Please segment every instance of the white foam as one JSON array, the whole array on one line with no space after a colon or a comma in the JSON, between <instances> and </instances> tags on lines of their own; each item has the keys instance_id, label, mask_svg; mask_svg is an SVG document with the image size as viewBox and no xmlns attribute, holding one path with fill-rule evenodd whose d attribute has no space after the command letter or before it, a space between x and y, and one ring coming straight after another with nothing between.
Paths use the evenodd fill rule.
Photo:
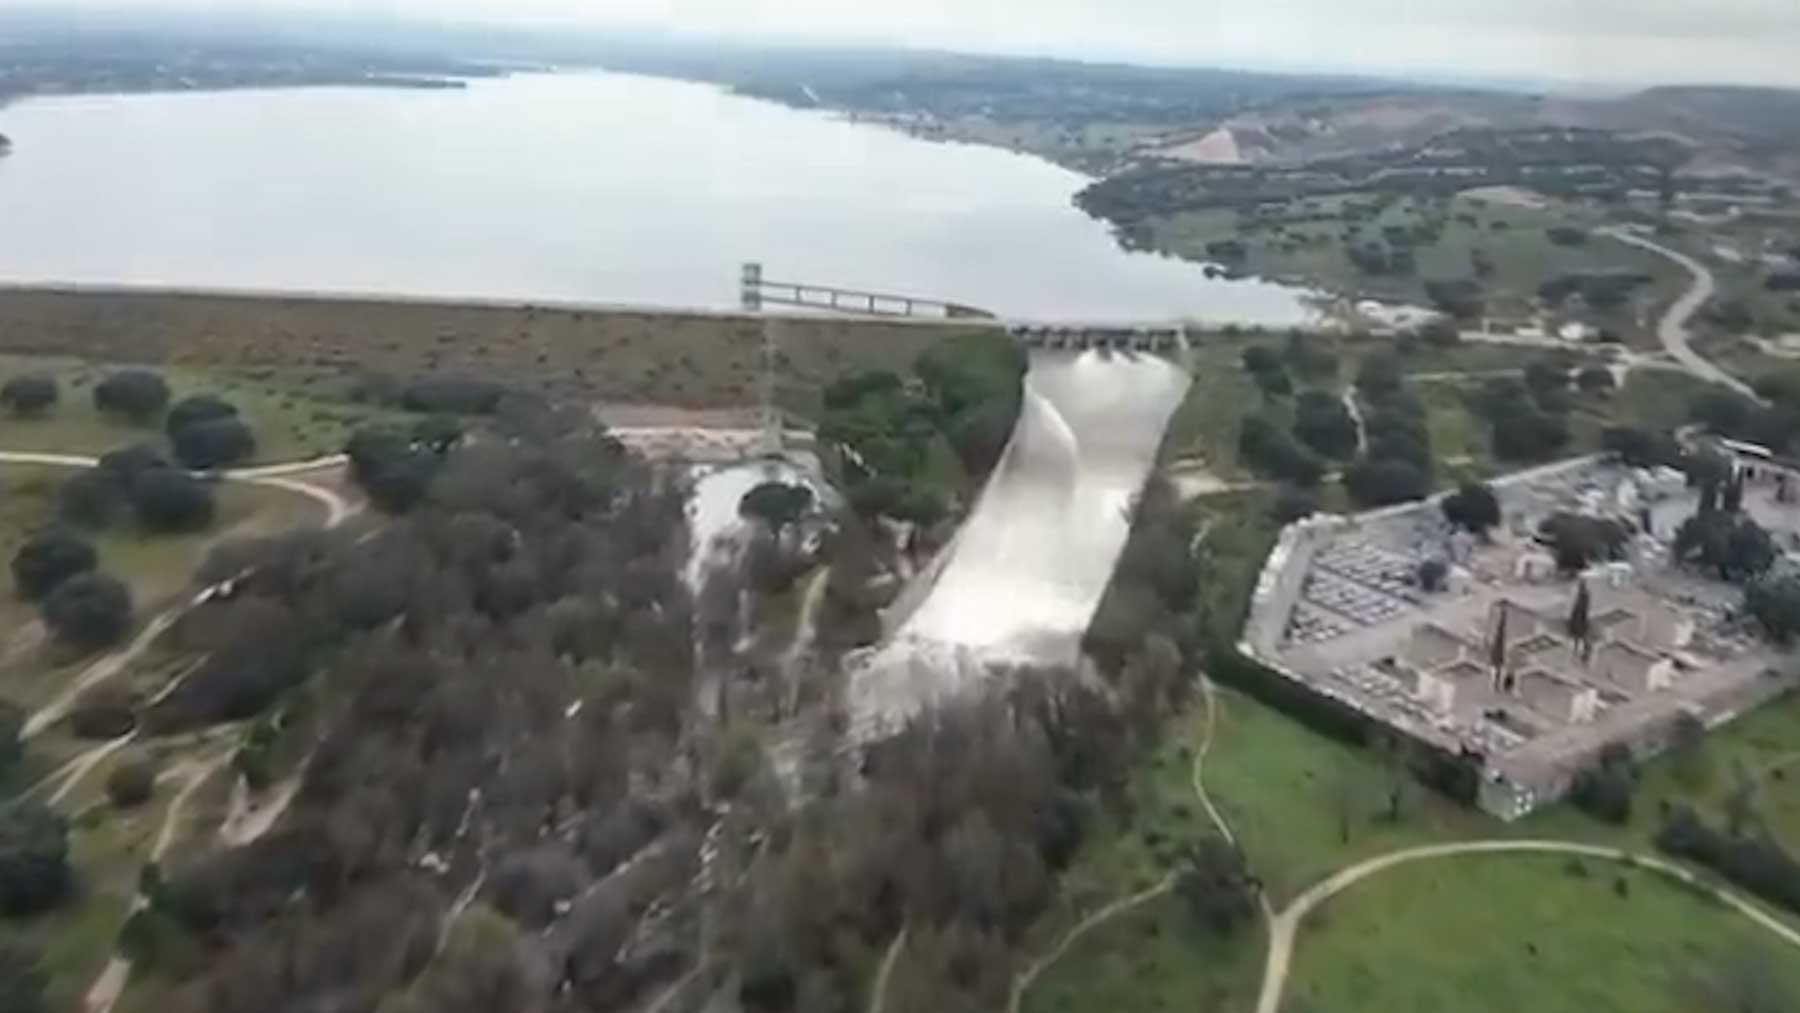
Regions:
<instances>
[{"instance_id":1,"label":"white foam","mask_svg":"<svg viewBox=\"0 0 1800 1013\"><path fill-rule=\"evenodd\" d=\"M1158 358L1098 353L1034 353L1019 419L1004 455L950 551L948 561L926 599L889 642L870 654L851 674L852 726L869 731L891 728L927 704L978 686L988 673L1013 665L1071 665L1078 657L1080 639L1098 606L1129 532L1132 502L1153 466L1164 429L1191 382L1187 373Z\"/></svg>"}]
</instances>

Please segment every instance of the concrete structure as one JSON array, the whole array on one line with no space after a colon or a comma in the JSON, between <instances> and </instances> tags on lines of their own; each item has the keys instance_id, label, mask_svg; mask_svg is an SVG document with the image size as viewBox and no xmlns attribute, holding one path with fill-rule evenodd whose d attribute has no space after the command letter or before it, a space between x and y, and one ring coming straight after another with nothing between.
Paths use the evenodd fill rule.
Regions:
<instances>
[{"instance_id":1,"label":"concrete structure","mask_svg":"<svg viewBox=\"0 0 1800 1013\"><path fill-rule=\"evenodd\" d=\"M1504 519L1489 541L1471 541L1452 531L1435 500L1346 517L1314 516L1284 529L1257 583L1240 648L1283 677L1449 755L1478 757L1483 771L1480 805L1509 820L1560 796L1608 743L1624 742L1642 756L1667 747L1678 718L1689 714L1714 727L1800 685L1800 672L1738 621L1741 591L1671 562L1668 540L1698 505L1696 490L1673 490L1656 475L1590 457L1509 476L1493 483ZM1581 511L1616 522L1632 532L1623 559L1594 567L1577 579L1558 572L1536 535L1549 516ZM1780 482L1764 473L1766 481L1746 486L1745 509L1782 539L1800 544L1800 512L1778 500ZM1416 586L1417 565L1433 558L1455 560L1468 578L1433 593ZM1588 597L1585 637L1570 634L1582 583Z\"/></svg>"},{"instance_id":2,"label":"concrete structure","mask_svg":"<svg viewBox=\"0 0 1800 1013\"><path fill-rule=\"evenodd\" d=\"M890 294L818 284L766 280L761 263L743 263L741 279L741 304L747 312L759 312L766 303L870 316L920 317L936 319L993 319L995 314L972 306L923 297Z\"/></svg>"},{"instance_id":3,"label":"concrete structure","mask_svg":"<svg viewBox=\"0 0 1800 1013\"><path fill-rule=\"evenodd\" d=\"M1591 723L1598 709L1599 699L1597 690L1575 679L1546 668L1532 668L1515 675L1506 676L1512 691L1529 706L1541 714L1557 722L1567 724Z\"/></svg>"}]
</instances>

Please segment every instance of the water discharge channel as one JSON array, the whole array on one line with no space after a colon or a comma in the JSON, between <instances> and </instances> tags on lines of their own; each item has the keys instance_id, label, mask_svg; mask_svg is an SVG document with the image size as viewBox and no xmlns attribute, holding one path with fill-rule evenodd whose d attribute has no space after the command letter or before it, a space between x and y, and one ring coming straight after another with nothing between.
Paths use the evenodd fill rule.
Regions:
<instances>
[{"instance_id":1,"label":"water discharge channel","mask_svg":"<svg viewBox=\"0 0 1800 1013\"><path fill-rule=\"evenodd\" d=\"M850 706L857 737L866 738L891 730L927 704L980 688L989 675L1010 667L1071 665L1077 660L1080 640L1105 590L1129 532L1134 501L1154 464L1164 430L1192 380L1185 371L1157 357L1104 353L1034 352L1025 382L1022 410L1007 448L968 520L947 549L923 599L888 640L851 673Z\"/></svg>"}]
</instances>

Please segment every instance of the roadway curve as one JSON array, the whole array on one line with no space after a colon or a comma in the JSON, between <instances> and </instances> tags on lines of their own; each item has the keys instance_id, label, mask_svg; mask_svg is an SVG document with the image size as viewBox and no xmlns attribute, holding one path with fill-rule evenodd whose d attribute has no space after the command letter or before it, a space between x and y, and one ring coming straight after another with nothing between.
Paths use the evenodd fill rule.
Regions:
<instances>
[{"instance_id":1,"label":"roadway curve","mask_svg":"<svg viewBox=\"0 0 1800 1013\"><path fill-rule=\"evenodd\" d=\"M1690 346L1688 325L1699 310L1716 293L1716 282L1709 268L1685 254L1623 229L1605 229L1600 233L1626 244L1652 252L1681 266L1692 276L1693 284L1667 311L1658 326L1658 336L1665 350L1691 374L1701 379L1724 385L1752 399L1760 400L1748 385L1698 354Z\"/></svg>"},{"instance_id":2,"label":"roadway curve","mask_svg":"<svg viewBox=\"0 0 1800 1013\"><path fill-rule=\"evenodd\" d=\"M1270 921L1269 942L1263 981L1255 1013L1278 1013L1289 972L1291 956L1298 928L1306 916L1326 901L1359 882L1394 867L1413 862L1478 854L1509 853L1560 854L1624 862L1658 873L1686 885L1705 890L1789 944L1800 948L1800 932L1735 894L1715 888L1685 868L1665 860L1606 847L1549 840L1488 840L1420 847L1385 854L1342 869L1303 893Z\"/></svg>"}]
</instances>

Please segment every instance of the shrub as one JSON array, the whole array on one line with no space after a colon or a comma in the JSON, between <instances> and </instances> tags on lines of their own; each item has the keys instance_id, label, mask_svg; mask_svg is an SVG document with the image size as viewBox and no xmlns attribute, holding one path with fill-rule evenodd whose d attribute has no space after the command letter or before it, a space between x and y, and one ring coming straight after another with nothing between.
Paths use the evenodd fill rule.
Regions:
<instances>
[{"instance_id":1,"label":"shrub","mask_svg":"<svg viewBox=\"0 0 1800 1013\"><path fill-rule=\"evenodd\" d=\"M203 528L211 523L215 510L213 491L209 485L185 472L173 469L160 469L146 472L137 479L131 489L132 506L141 524L152 530L165 532L188 531Z\"/></svg>"},{"instance_id":2,"label":"shrub","mask_svg":"<svg viewBox=\"0 0 1800 1013\"><path fill-rule=\"evenodd\" d=\"M1475 534L1480 534L1498 525L1501 520L1501 510L1497 498L1489 486L1476 482L1464 482L1457 491L1444 499L1442 503L1442 510L1447 521L1456 526Z\"/></svg>"},{"instance_id":3,"label":"shrub","mask_svg":"<svg viewBox=\"0 0 1800 1013\"><path fill-rule=\"evenodd\" d=\"M15 554L11 566L16 588L20 596L29 600L37 600L48 594L64 581L77 574L95 569L99 558L92 545L66 529L53 528L33 536Z\"/></svg>"},{"instance_id":4,"label":"shrub","mask_svg":"<svg viewBox=\"0 0 1800 1013\"><path fill-rule=\"evenodd\" d=\"M1344 472L1345 489L1353 500L1365 507L1374 507L1421 499L1430 494L1430 484L1428 476L1411 462L1394 459L1362 460Z\"/></svg>"},{"instance_id":5,"label":"shrub","mask_svg":"<svg viewBox=\"0 0 1800 1013\"><path fill-rule=\"evenodd\" d=\"M106 780L106 792L116 808L132 808L147 802L155 792L156 772L147 761L140 760L123 764L113 770Z\"/></svg>"},{"instance_id":6,"label":"shrub","mask_svg":"<svg viewBox=\"0 0 1800 1013\"><path fill-rule=\"evenodd\" d=\"M100 572L88 572L73 576L61 583L43 602L44 621L61 641L83 647L103 647L118 643L131 623L131 596L125 585L115 578Z\"/></svg>"},{"instance_id":7,"label":"shrub","mask_svg":"<svg viewBox=\"0 0 1800 1013\"><path fill-rule=\"evenodd\" d=\"M228 416L190 423L173 431L173 443L178 458L189 468L204 470L237 464L254 454L256 445L251 429L238 418Z\"/></svg>"},{"instance_id":8,"label":"shrub","mask_svg":"<svg viewBox=\"0 0 1800 1013\"><path fill-rule=\"evenodd\" d=\"M160 375L149 370L131 369L112 374L95 386L92 394L95 407L101 412L119 416L140 425L152 422L167 407L170 397L169 387Z\"/></svg>"},{"instance_id":9,"label":"shrub","mask_svg":"<svg viewBox=\"0 0 1800 1013\"><path fill-rule=\"evenodd\" d=\"M122 483L98 469L90 469L71 476L59 489L57 499L57 515L67 523L88 528L99 528L110 524L128 505L128 491Z\"/></svg>"},{"instance_id":10,"label":"shrub","mask_svg":"<svg viewBox=\"0 0 1800 1013\"><path fill-rule=\"evenodd\" d=\"M432 413L467 414L492 414L497 407L504 392L503 386L496 382L466 377L445 376L420 378L407 385L401 396L402 407L410 411Z\"/></svg>"},{"instance_id":11,"label":"shrub","mask_svg":"<svg viewBox=\"0 0 1800 1013\"><path fill-rule=\"evenodd\" d=\"M35 914L53 907L65 897L71 884L68 862L67 826L62 817L45 805L34 800L20 799L6 804L0 811L0 912L9 915Z\"/></svg>"},{"instance_id":12,"label":"shrub","mask_svg":"<svg viewBox=\"0 0 1800 1013\"><path fill-rule=\"evenodd\" d=\"M58 386L54 378L46 375L32 374L13 378L0 387L0 402L15 416L23 418L39 417L56 404L59 395Z\"/></svg>"},{"instance_id":13,"label":"shrub","mask_svg":"<svg viewBox=\"0 0 1800 1013\"><path fill-rule=\"evenodd\" d=\"M165 430L172 439L184 428L200 423L238 417L238 411L235 406L215 395L201 394L185 398L178 402L169 410L165 423Z\"/></svg>"},{"instance_id":14,"label":"shrub","mask_svg":"<svg viewBox=\"0 0 1800 1013\"><path fill-rule=\"evenodd\" d=\"M108 687L100 687L83 695L69 711L70 730L77 738L104 741L116 739L133 731L137 725L137 718L131 700L124 692Z\"/></svg>"}]
</instances>

